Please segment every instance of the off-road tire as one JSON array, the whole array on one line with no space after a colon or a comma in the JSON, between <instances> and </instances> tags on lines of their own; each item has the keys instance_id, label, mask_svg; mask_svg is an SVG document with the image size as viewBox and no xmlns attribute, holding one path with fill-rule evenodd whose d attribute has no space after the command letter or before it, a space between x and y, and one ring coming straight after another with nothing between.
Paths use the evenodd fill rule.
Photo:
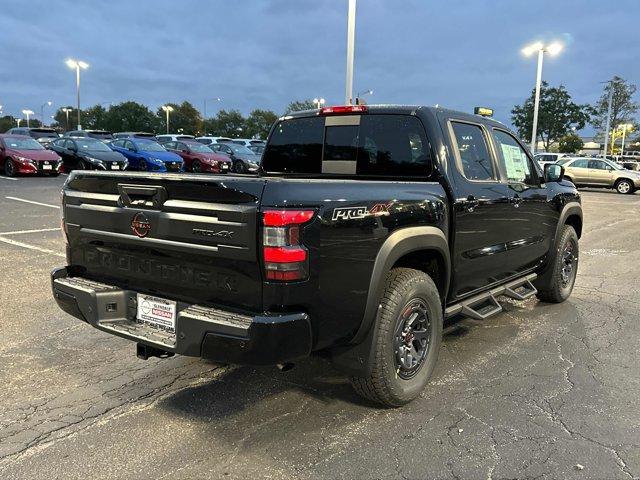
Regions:
<instances>
[{"instance_id":1,"label":"off-road tire","mask_svg":"<svg viewBox=\"0 0 640 480\"><path fill-rule=\"evenodd\" d=\"M439 292L432 279L422 271L406 268L394 268L388 274L377 315L372 348L374 349L372 371L368 377L351 377L351 383L358 394L376 403L391 407L397 407L408 403L419 396L428 382L436 364L442 337L443 315ZM431 325L429 346L420 367L411 378L406 379L399 376L395 348L395 337L398 326L402 321L402 313L414 299L421 300L426 306L427 315Z\"/></svg>"},{"instance_id":2,"label":"off-road tire","mask_svg":"<svg viewBox=\"0 0 640 480\"><path fill-rule=\"evenodd\" d=\"M540 300L551 303L560 303L565 301L570 296L574 286L576 278L579 260L579 244L577 235L573 227L569 225L564 225L563 227L549 266L550 270L534 283L538 290L537 296ZM563 283L563 268L565 261L563 254L569 243L572 243L573 253L575 260L572 269L571 277L568 283Z\"/></svg>"}]
</instances>

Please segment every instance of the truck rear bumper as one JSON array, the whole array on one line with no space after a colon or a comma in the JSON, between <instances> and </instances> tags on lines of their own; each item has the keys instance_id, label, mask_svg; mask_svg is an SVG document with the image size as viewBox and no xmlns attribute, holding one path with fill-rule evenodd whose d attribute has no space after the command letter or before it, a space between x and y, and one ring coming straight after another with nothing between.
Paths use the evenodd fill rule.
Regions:
<instances>
[{"instance_id":1,"label":"truck rear bumper","mask_svg":"<svg viewBox=\"0 0 640 480\"><path fill-rule=\"evenodd\" d=\"M83 278L71 267L61 267L51 273L53 295L61 309L103 331L167 352L205 358L224 363L254 365L269 365L297 359L309 355L312 344L311 325L307 313L290 313L284 314L268 313L249 315L177 301L175 332L168 332L136 321L137 303L137 292Z\"/></svg>"}]
</instances>

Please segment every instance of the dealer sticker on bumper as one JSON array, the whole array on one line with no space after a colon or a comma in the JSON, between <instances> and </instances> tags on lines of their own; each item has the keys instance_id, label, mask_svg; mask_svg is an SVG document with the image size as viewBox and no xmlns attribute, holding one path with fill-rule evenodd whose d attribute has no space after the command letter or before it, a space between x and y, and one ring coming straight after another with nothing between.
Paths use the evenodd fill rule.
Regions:
<instances>
[{"instance_id":1,"label":"dealer sticker on bumper","mask_svg":"<svg viewBox=\"0 0 640 480\"><path fill-rule=\"evenodd\" d=\"M176 302L152 296L137 294L137 317L138 321L175 333L176 309Z\"/></svg>"}]
</instances>

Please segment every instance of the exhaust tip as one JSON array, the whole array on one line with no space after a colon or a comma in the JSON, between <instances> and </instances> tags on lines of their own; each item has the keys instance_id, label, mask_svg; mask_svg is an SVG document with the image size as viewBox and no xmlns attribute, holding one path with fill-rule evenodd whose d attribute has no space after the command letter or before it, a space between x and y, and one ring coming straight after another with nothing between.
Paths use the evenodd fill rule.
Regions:
<instances>
[{"instance_id":1,"label":"exhaust tip","mask_svg":"<svg viewBox=\"0 0 640 480\"><path fill-rule=\"evenodd\" d=\"M295 364L293 363L280 363L276 365L278 369L282 372L286 372L292 370L295 366Z\"/></svg>"}]
</instances>

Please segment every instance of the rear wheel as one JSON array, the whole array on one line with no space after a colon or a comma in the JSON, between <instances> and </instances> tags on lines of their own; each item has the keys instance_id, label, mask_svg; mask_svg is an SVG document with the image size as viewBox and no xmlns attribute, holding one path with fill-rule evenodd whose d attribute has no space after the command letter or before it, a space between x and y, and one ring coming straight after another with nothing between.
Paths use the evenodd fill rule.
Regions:
<instances>
[{"instance_id":1,"label":"rear wheel","mask_svg":"<svg viewBox=\"0 0 640 480\"><path fill-rule=\"evenodd\" d=\"M201 173L202 171L202 166L200 162L201 161L195 160L192 163L192 164L191 168L194 173Z\"/></svg>"},{"instance_id":2,"label":"rear wheel","mask_svg":"<svg viewBox=\"0 0 640 480\"><path fill-rule=\"evenodd\" d=\"M569 225L565 225L561 232L557 247L552 258L552 262L549 266L550 270L534 283L538 291L537 296L540 300L552 303L560 303L568 299L573 289L577 273L579 254L579 245L577 235L573 227Z\"/></svg>"},{"instance_id":3,"label":"rear wheel","mask_svg":"<svg viewBox=\"0 0 640 480\"><path fill-rule=\"evenodd\" d=\"M5 161L4 167L5 175L9 177L11 177L15 176L16 172L15 164L14 164L12 159L10 158L6 158Z\"/></svg>"},{"instance_id":4,"label":"rear wheel","mask_svg":"<svg viewBox=\"0 0 640 480\"><path fill-rule=\"evenodd\" d=\"M373 346L374 350L372 373L366 377L352 377L351 382L357 393L368 399L386 406L395 407L403 405L416 398L425 387L435 367L441 342L443 321L440 297L436 286L431 278L423 272L406 268L395 268L388 274L375 325L377 331Z\"/></svg>"},{"instance_id":5,"label":"rear wheel","mask_svg":"<svg viewBox=\"0 0 640 480\"><path fill-rule=\"evenodd\" d=\"M631 181L626 179L622 179L617 182L615 186L617 192L621 194L630 194L634 192L634 187Z\"/></svg>"}]
</instances>

